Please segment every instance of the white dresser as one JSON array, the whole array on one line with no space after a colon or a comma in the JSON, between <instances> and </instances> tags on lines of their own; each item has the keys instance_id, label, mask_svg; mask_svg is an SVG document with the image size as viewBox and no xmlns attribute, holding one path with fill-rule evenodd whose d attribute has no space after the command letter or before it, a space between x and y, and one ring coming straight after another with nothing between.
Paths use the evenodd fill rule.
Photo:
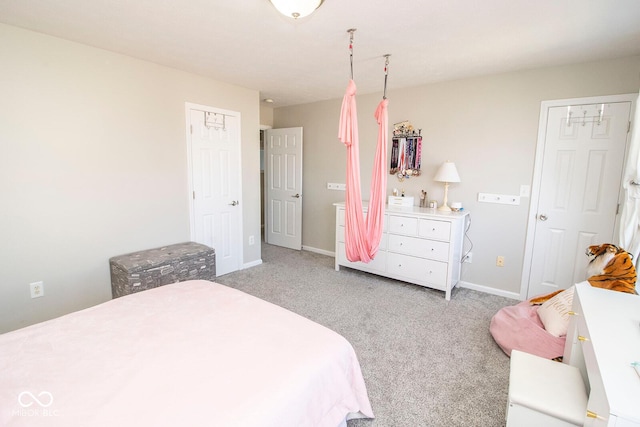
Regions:
<instances>
[{"instance_id":1,"label":"white dresser","mask_svg":"<svg viewBox=\"0 0 640 427\"><path fill-rule=\"evenodd\" d=\"M588 282L577 283L573 303L573 314L567 336L563 362L580 368L589 395L584 426L610 426L621 427L640 426L640 377L630 365L635 361L640 362L640 296L591 287Z\"/></svg>"},{"instance_id":2,"label":"white dresser","mask_svg":"<svg viewBox=\"0 0 640 427\"><path fill-rule=\"evenodd\" d=\"M469 213L463 212L440 213L436 209L413 207L389 207L385 210L384 229L379 251L370 263L352 262L346 259L344 234L345 214L345 203L336 203L336 224L335 269L339 271L340 265L427 287L444 291L446 300L450 300L452 288L458 283L460 277L461 263L465 225ZM366 215L367 208L365 205L364 210Z\"/></svg>"}]
</instances>

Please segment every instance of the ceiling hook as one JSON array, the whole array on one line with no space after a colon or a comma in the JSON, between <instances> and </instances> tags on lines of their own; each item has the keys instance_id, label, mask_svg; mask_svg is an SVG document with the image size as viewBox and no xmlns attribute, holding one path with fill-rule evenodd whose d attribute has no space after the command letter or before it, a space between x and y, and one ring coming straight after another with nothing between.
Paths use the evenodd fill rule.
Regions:
<instances>
[{"instance_id":1,"label":"ceiling hook","mask_svg":"<svg viewBox=\"0 0 640 427\"><path fill-rule=\"evenodd\" d=\"M383 99L387 99L386 95L387 89L388 68L389 62L389 58L392 54L386 54L382 56L385 58L384 75L384 84L383 95Z\"/></svg>"},{"instance_id":2,"label":"ceiling hook","mask_svg":"<svg viewBox=\"0 0 640 427\"><path fill-rule=\"evenodd\" d=\"M353 80L354 73L353 72L353 46L354 34L357 29L353 28L347 30L347 31L350 35L349 50L350 55L350 59L351 79Z\"/></svg>"}]
</instances>

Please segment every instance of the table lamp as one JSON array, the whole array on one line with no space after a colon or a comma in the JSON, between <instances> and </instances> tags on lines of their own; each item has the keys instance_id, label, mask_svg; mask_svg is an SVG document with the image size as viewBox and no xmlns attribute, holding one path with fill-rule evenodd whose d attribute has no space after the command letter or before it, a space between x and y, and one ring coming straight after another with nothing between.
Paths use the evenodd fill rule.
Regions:
<instances>
[{"instance_id":1,"label":"table lamp","mask_svg":"<svg viewBox=\"0 0 640 427\"><path fill-rule=\"evenodd\" d=\"M451 211L451 209L448 205L448 191L449 183L456 183L461 181L454 162L446 161L441 165L436 174L433 181L440 182L445 182L445 187L443 204L437 209L440 211Z\"/></svg>"}]
</instances>

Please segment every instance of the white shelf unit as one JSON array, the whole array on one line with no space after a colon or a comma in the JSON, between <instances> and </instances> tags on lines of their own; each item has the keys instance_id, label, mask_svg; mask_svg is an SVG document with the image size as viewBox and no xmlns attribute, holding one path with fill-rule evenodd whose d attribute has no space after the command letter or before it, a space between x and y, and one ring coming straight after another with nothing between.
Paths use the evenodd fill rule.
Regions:
<instances>
[{"instance_id":1,"label":"white shelf unit","mask_svg":"<svg viewBox=\"0 0 640 427\"><path fill-rule=\"evenodd\" d=\"M415 207L399 207L387 206L384 216L384 227L379 251L370 263L350 262L346 257L344 235L345 203L335 203L336 210L335 268L338 272L341 265L347 267L427 287L444 291L446 300L450 300L452 290L460 279L461 264L465 224L468 212L440 212L435 209ZM367 209L366 205L363 209L366 215Z\"/></svg>"}]
</instances>

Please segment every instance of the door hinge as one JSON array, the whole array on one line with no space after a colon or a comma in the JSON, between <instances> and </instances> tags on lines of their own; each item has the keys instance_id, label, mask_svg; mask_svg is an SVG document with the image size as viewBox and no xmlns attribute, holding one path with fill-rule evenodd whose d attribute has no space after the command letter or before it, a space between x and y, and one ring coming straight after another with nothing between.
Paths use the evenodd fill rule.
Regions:
<instances>
[{"instance_id":1,"label":"door hinge","mask_svg":"<svg viewBox=\"0 0 640 427\"><path fill-rule=\"evenodd\" d=\"M190 125L190 134L193 134L193 125Z\"/></svg>"},{"instance_id":2,"label":"door hinge","mask_svg":"<svg viewBox=\"0 0 640 427\"><path fill-rule=\"evenodd\" d=\"M196 197L195 195L195 191L194 192L193 190L192 195L194 201Z\"/></svg>"},{"instance_id":3,"label":"door hinge","mask_svg":"<svg viewBox=\"0 0 640 427\"><path fill-rule=\"evenodd\" d=\"M617 206L616 211L616 215L620 214L619 213L620 207L620 203L618 203Z\"/></svg>"},{"instance_id":4,"label":"door hinge","mask_svg":"<svg viewBox=\"0 0 640 427\"><path fill-rule=\"evenodd\" d=\"M630 131L631 125L631 121L628 121L628 128L627 133L631 132Z\"/></svg>"}]
</instances>

